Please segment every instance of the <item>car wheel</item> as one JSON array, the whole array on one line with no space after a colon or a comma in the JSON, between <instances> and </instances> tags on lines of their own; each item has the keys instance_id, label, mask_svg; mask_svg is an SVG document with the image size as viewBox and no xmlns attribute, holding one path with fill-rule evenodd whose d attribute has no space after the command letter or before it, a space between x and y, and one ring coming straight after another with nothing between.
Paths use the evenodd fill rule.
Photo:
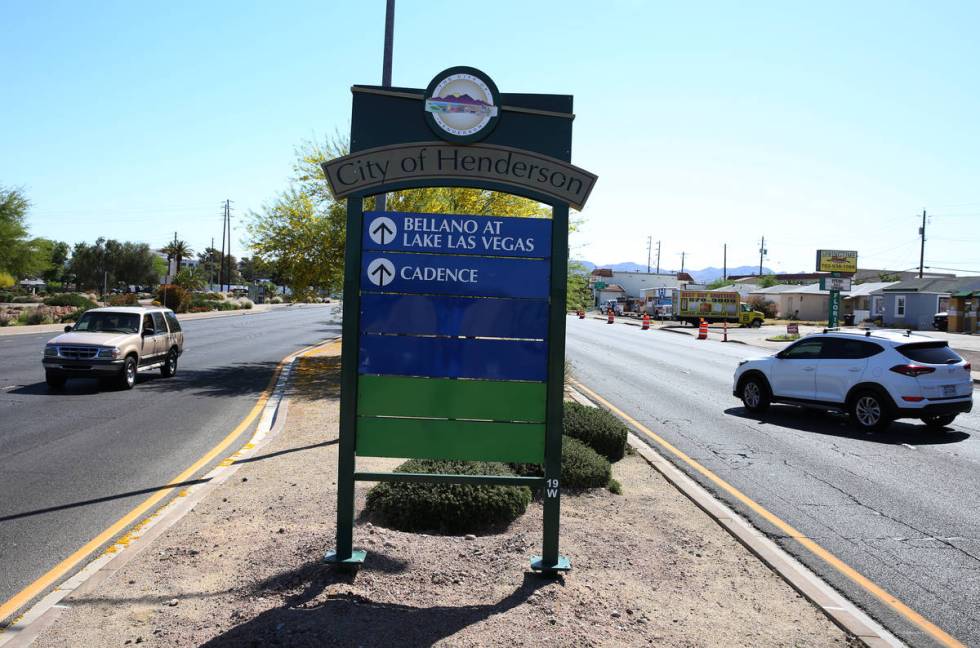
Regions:
<instances>
[{"instance_id":1,"label":"car wheel","mask_svg":"<svg viewBox=\"0 0 980 648\"><path fill-rule=\"evenodd\" d=\"M755 321L754 319L751 325L752 328L760 328L762 324L761 320L756 319Z\"/></svg>"},{"instance_id":2,"label":"car wheel","mask_svg":"<svg viewBox=\"0 0 980 648\"><path fill-rule=\"evenodd\" d=\"M178 354L176 349L171 349L167 356L165 361L161 368L161 375L166 378L171 377L176 374L178 361Z\"/></svg>"},{"instance_id":3,"label":"car wheel","mask_svg":"<svg viewBox=\"0 0 980 648\"><path fill-rule=\"evenodd\" d=\"M955 419L957 415L953 414L954 415L944 415L925 417L921 419L930 430L934 431L938 431L951 424Z\"/></svg>"},{"instance_id":4,"label":"car wheel","mask_svg":"<svg viewBox=\"0 0 980 648\"><path fill-rule=\"evenodd\" d=\"M137 371L137 363L136 358L132 356L128 356L124 362L123 368L119 377L119 386L125 389L131 389L135 386Z\"/></svg>"},{"instance_id":5,"label":"car wheel","mask_svg":"<svg viewBox=\"0 0 980 648\"><path fill-rule=\"evenodd\" d=\"M746 409L751 412L760 413L768 409L771 399L769 392L768 387L760 377L752 376L743 381L740 392L741 399Z\"/></svg>"},{"instance_id":6,"label":"car wheel","mask_svg":"<svg viewBox=\"0 0 980 648\"><path fill-rule=\"evenodd\" d=\"M870 391L866 391L858 394L853 398L850 409L850 413L852 420L857 427L865 431L879 431L888 427L891 422L889 409L883 397L877 393Z\"/></svg>"},{"instance_id":7,"label":"car wheel","mask_svg":"<svg viewBox=\"0 0 980 648\"><path fill-rule=\"evenodd\" d=\"M66 382L66 377L57 375L50 372L46 372L45 377L45 381L49 389L54 390L59 390L63 388Z\"/></svg>"}]
</instances>

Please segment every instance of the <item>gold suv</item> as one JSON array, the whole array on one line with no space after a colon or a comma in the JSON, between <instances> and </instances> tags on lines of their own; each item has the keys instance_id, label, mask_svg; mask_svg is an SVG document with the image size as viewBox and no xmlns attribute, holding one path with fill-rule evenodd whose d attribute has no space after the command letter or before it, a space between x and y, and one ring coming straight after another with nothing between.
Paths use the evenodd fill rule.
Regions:
<instances>
[{"instance_id":1,"label":"gold suv","mask_svg":"<svg viewBox=\"0 0 980 648\"><path fill-rule=\"evenodd\" d=\"M61 389L69 377L94 377L114 380L123 388L130 389L135 385L137 372L159 368L164 378L176 374L178 358L182 353L184 340L180 325L172 310L158 307L111 307L93 309L85 312L73 326L65 326L65 333L49 341L45 347L43 361L47 384L50 389Z\"/></svg>"}]
</instances>

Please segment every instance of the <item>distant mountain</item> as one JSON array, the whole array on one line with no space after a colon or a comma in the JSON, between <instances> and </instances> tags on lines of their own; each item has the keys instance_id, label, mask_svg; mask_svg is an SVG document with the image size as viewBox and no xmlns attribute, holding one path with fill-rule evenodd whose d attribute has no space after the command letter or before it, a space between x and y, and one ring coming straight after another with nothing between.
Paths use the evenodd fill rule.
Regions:
<instances>
[{"instance_id":1,"label":"distant mountain","mask_svg":"<svg viewBox=\"0 0 980 648\"><path fill-rule=\"evenodd\" d=\"M606 268L622 272L647 272L647 265L631 262L623 262L598 266L592 262L585 260L575 260L590 272L597 267ZM698 283L710 283L722 277L724 269L715 267L708 267L698 270L686 270ZM739 266L728 268L728 275L746 275L755 274L759 271L757 266ZM673 274L680 271L677 269L672 269L661 267L661 274ZM763 267L763 274L773 274L772 270L767 267Z\"/></svg>"}]
</instances>

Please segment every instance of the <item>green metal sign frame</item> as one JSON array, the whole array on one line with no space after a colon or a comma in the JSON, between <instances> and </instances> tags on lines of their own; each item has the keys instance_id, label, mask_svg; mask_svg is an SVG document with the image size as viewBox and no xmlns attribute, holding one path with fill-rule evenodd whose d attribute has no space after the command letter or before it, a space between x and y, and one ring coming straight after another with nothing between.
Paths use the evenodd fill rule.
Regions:
<instances>
[{"instance_id":1,"label":"green metal sign frame","mask_svg":"<svg viewBox=\"0 0 980 648\"><path fill-rule=\"evenodd\" d=\"M433 132L423 111L426 93L419 89L354 86L350 154L322 165L335 198L347 198L347 207L341 369L340 440L337 491L337 528L335 549L324 557L327 563L358 566L366 559L366 551L353 549L354 491L356 481L401 481L495 485L520 485L543 490L543 536L541 556L531 557L531 569L551 575L571 569L570 561L559 553L562 435L569 205L582 208L597 177L571 165L572 96L499 93L500 115L491 132L472 146L449 141L436 143L441 159L448 159L445 149L449 148L464 159L475 151L505 151L482 174L471 167L424 168L426 145L432 145ZM364 218L364 197L418 187L440 186L473 188L519 195L551 206L552 220L545 397L543 477L493 476L365 472L356 471L359 408L370 410L372 398L359 401L359 366L362 255L361 236ZM521 167L514 159L531 159L539 171L528 179L530 162ZM400 173L382 173L380 169L399 168ZM354 169L367 170L359 178L351 173ZM459 68L449 68L439 78ZM476 76L483 73L466 67Z\"/></svg>"}]
</instances>

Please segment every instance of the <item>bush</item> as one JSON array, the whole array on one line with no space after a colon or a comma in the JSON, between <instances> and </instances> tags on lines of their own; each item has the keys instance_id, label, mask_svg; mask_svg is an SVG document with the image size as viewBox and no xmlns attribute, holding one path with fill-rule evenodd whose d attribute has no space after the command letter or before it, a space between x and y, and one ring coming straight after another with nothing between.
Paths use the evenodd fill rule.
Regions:
<instances>
[{"instance_id":1,"label":"bush","mask_svg":"<svg viewBox=\"0 0 980 648\"><path fill-rule=\"evenodd\" d=\"M182 287L174 284L164 284L159 287L157 291L157 300L164 306L180 313L186 312L191 302L191 293Z\"/></svg>"},{"instance_id":2,"label":"bush","mask_svg":"<svg viewBox=\"0 0 980 648\"><path fill-rule=\"evenodd\" d=\"M253 308L253 302L246 298L240 301L238 308L247 310Z\"/></svg>"},{"instance_id":3,"label":"bush","mask_svg":"<svg viewBox=\"0 0 980 648\"><path fill-rule=\"evenodd\" d=\"M777 304L759 295L749 297L746 301L754 309L761 312L768 318L776 318L778 309Z\"/></svg>"},{"instance_id":4,"label":"bush","mask_svg":"<svg viewBox=\"0 0 980 648\"><path fill-rule=\"evenodd\" d=\"M627 442L628 429L620 420L604 409L585 406L575 402L565 402L564 407L564 417L563 422L564 434L582 441L611 462L619 461L624 455Z\"/></svg>"},{"instance_id":5,"label":"bush","mask_svg":"<svg viewBox=\"0 0 980 648\"><path fill-rule=\"evenodd\" d=\"M108 300L108 304L111 306L134 306L138 305L138 299L135 293L126 293L124 294L111 295Z\"/></svg>"},{"instance_id":6,"label":"bush","mask_svg":"<svg viewBox=\"0 0 980 648\"><path fill-rule=\"evenodd\" d=\"M269 301L270 304L279 304L283 303L283 299L280 296L276 295L278 296L273 296Z\"/></svg>"},{"instance_id":7,"label":"bush","mask_svg":"<svg viewBox=\"0 0 980 648\"><path fill-rule=\"evenodd\" d=\"M71 306L82 309L86 309L94 308L98 306L95 302L80 294L72 293L61 293L46 298L43 303L48 306Z\"/></svg>"},{"instance_id":8,"label":"bush","mask_svg":"<svg viewBox=\"0 0 980 648\"><path fill-rule=\"evenodd\" d=\"M17 323L23 325L33 325L48 324L55 323L52 314L52 309L41 306L34 308L24 309L19 315L17 319Z\"/></svg>"},{"instance_id":9,"label":"bush","mask_svg":"<svg viewBox=\"0 0 980 648\"><path fill-rule=\"evenodd\" d=\"M16 286L16 280L14 276L9 273L0 270L0 288L4 289L13 288ZM0 301L4 301L1 298Z\"/></svg>"},{"instance_id":10,"label":"bush","mask_svg":"<svg viewBox=\"0 0 980 648\"><path fill-rule=\"evenodd\" d=\"M18 296L14 296L11 301L13 303L25 304L26 303L40 303L42 300L38 297L31 295L22 295Z\"/></svg>"},{"instance_id":11,"label":"bush","mask_svg":"<svg viewBox=\"0 0 980 648\"><path fill-rule=\"evenodd\" d=\"M0 291L0 303L12 303L14 298L17 296L11 292Z\"/></svg>"},{"instance_id":12,"label":"bush","mask_svg":"<svg viewBox=\"0 0 980 648\"><path fill-rule=\"evenodd\" d=\"M564 435L562 439L561 480L562 487L571 489L602 488L610 484L611 476L611 465L605 458L587 445L577 439ZM536 464L509 464L515 473L524 476L543 476L543 466Z\"/></svg>"},{"instance_id":13,"label":"bush","mask_svg":"<svg viewBox=\"0 0 980 648\"><path fill-rule=\"evenodd\" d=\"M373 487L367 495L367 510L378 515L385 525L403 531L432 531L450 534L461 534L505 526L524 513L531 500L531 492L527 487L421 483L411 482L383 482ZM502 463L436 460L410 460L397 467L395 472L410 472L470 475L509 475L514 474Z\"/></svg>"}]
</instances>

